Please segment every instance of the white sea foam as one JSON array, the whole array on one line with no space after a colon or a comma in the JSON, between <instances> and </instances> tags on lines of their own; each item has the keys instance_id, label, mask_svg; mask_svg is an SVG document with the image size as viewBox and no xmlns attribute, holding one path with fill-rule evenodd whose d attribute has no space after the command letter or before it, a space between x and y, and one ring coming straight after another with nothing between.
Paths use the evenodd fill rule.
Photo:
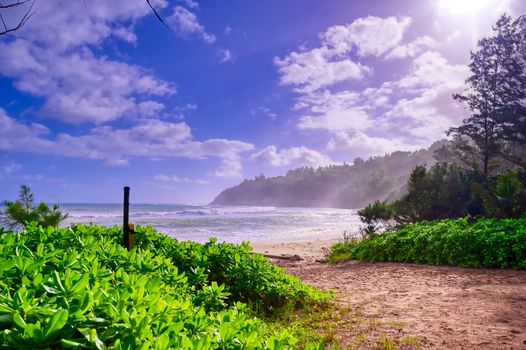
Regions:
<instances>
[{"instance_id":1,"label":"white sea foam","mask_svg":"<svg viewBox=\"0 0 526 350\"><path fill-rule=\"evenodd\" d=\"M211 237L216 237L221 241L238 243L242 241L260 242L265 241L282 241L306 239L337 238L341 237L344 230L350 228L357 232L359 221L355 210L319 208L286 208L264 207L248 207L236 206L230 207L204 206L160 205L141 204L130 206L130 222L141 225L149 225L164 233L179 239L202 242L207 240ZM63 225L68 225L72 223L94 223L106 226L122 225L122 205L100 204L64 204L61 209L70 215Z\"/></svg>"}]
</instances>

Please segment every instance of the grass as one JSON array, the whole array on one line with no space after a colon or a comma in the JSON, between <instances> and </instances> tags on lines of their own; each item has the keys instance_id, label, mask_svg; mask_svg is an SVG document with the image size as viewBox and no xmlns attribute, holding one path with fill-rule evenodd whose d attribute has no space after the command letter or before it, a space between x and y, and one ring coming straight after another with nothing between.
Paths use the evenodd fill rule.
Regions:
<instances>
[{"instance_id":1,"label":"grass","mask_svg":"<svg viewBox=\"0 0 526 350\"><path fill-rule=\"evenodd\" d=\"M350 349L382 349L411 350L421 348L418 340L410 335L406 334L404 323L398 320L384 320L384 314L377 312L371 315L365 312L370 310L360 306L343 306L334 301L329 303L322 308L314 307L297 311L284 312L274 318L265 320L268 327L281 332L285 331L301 341L296 345L297 349L306 349L313 350L322 348L314 347L314 344L323 344L323 349L331 350Z\"/></svg>"}]
</instances>

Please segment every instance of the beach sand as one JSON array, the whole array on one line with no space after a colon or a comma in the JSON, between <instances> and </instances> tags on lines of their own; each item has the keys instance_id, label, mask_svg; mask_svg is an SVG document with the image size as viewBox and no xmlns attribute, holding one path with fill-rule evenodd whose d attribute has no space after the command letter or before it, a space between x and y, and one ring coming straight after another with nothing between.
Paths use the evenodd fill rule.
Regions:
<instances>
[{"instance_id":1,"label":"beach sand","mask_svg":"<svg viewBox=\"0 0 526 350\"><path fill-rule=\"evenodd\" d=\"M337 238L332 238L330 239L300 240L293 241L275 242L256 243L252 245L254 252L265 254L280 255L289 256L298 255L303 259L310 261L322 259L327 255L328 248L333 244L342 240Z\"/></svg>"},{"instance_id":2,"label":"beach sand","mask_svg":"<svg viewBox=\"0 0 526 350\"><path fill-rule=\"evenodd\" d=\"M276 242L254 245L255 252L277 255L298 255L303 259L299 261L271 259L272 262L286 268L289 273L319 288L335 290L338 309L347 311L341 313L344 321L338 331L338 336L344 346L352 345L356 348L370 348L374 342L366 339L377 339L381 335L385 335L401 344L410 344L409 339L416 339L422 349L526 349L526 271L460 268L444 266L432 266L402 263L367 263L351 261L331 265L319 262L328 247L338 239L326 240L321 239L312 241ZM408 345L402 348L414 348Z\"/></svg>"}]
</instances>

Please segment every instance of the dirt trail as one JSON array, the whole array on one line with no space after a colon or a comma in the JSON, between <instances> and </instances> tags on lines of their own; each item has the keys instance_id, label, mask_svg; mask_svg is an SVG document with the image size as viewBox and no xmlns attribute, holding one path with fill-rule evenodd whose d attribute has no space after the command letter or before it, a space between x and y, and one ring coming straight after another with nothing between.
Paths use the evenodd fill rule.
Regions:
<instances>
[{"instance_id":1,"label":"dirt trail","mask_svg":"<svg viewBox=\"0 0 526 350\"><path fill-rule=\"evenodd\" d=\"M350 310L349 323L374 321L366 336L370 338L383 334L395 340L397 344L405 344L403 339L416 339L422 349L526 349L526 271L482 269L471 269L398 263L366 263L351 261L332 265L316 262L317 254L308 254L307 259L298 262L276 261L279 265L287 268L288 272L317 287L324 289L335 289L338 308ZM372 343L362 340L362 345L356 342L356 327L341 327L339 333L344 346L350 345L360 348L367 348Z\"/></svg>"}]
</instances>

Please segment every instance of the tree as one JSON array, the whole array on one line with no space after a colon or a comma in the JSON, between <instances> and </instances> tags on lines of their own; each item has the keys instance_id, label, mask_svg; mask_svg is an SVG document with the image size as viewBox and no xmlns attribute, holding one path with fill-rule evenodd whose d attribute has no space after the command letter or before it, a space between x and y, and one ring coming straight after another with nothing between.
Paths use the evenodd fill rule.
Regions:
<instances>
[{"instance_id":1,"label":"tree","mask_svg":"<svg viewBox=\"0 0 526 350\"><path fill-rule=\"evenodd\" d=\"M514 88L517 94L516 98L506 108L498 117L498 121L503 125L501 137L504 143L504 147L499 155L506 160L526 169L526 16L521 16L514 22L518 28L515 39L516 45L513 59L514 67L514 73L517 84Z\"/></svg>"},{"instance_id":2,"label":"tree","mask_svg":"<svg viewBox=\"0 0 526 350\"><path fill-rule=\"evenodd\" d=\"M30 222L34 222L43 227L57 227L60 223L62 221L67 218L68 214L62 214L59 210L59 205L54 205L51 209L46 203L42 202L35 206L33 194L28 185L21 185L19 197L17 200L13 201L4 200L3 204L6 208L2 211L0 211L0 225L12 229L24 227Z\"/></svg>"},{"instance_id":3,"label":"tree","mask_svg":"<svg viewBox=\"0 0 526 350\"><path fill-rule=\"evenodd\" d=\"M493 36L481 39L478 43L478 51L471 53L471 61L470 65L471 75L466 81L468 88L464 94L455 94L454 99L467 105L472 114L469 118L464 120L462 126L448 129L448 135L453 134L464 145L468 145L472 148L463 150L475 154L481 162L483 175L489 175L492 158L503 155L505 147L504 136L507 132L506 124L502 118L511 111L517 112L524 103L526 95L526 77L523 48L524 30L523 19L512 20L510 16L502 15L493 28Z\"/></svg>"},{"instance_id":4,"label":"tree","mask_svg":"<svg viewBox=\"0 0 526 350\"><path fill-rule=\"evenodd\" d=\"M425 220L432 220L463 217L467 215L478 215L482 213L482 205L480 199L472 194L472 184L482 182L478 172L465 170L454 164L438 163L428 169L424 166L416 166L409 178L406 194L394 203L395 214L394 218L399 224L413 223Z\"/></svg>"},{"instance_id":5,"label":"tree","mask_svg":"<svg viewBox=\"0 0 526 350\"><path fill-rule=\"evenodd\" d=\"M475 184L474 189L482 198L484 207L484 214L489 217L503 218L520 217L526 213L526 190L519 177L519 174L515 172L508 172L497 177L493 182L484 188L479 184Z\"/></svg>"},{"instance_id":6,"label":"tree","mask_svg":"<svg viewBox=\"0 0 526 350\"><path fill-rule=\"evenodd\" d=\"M364 237L371 237L375 235L381 227L387 230L388 226L387 222L393 218L394 211L393 210L393 205L385 201L376 201L373 203L368 205L364 208L358 211L361 222L365 224L365 227L361 228L361 231Z\"/></svg>"}]
</instances>

